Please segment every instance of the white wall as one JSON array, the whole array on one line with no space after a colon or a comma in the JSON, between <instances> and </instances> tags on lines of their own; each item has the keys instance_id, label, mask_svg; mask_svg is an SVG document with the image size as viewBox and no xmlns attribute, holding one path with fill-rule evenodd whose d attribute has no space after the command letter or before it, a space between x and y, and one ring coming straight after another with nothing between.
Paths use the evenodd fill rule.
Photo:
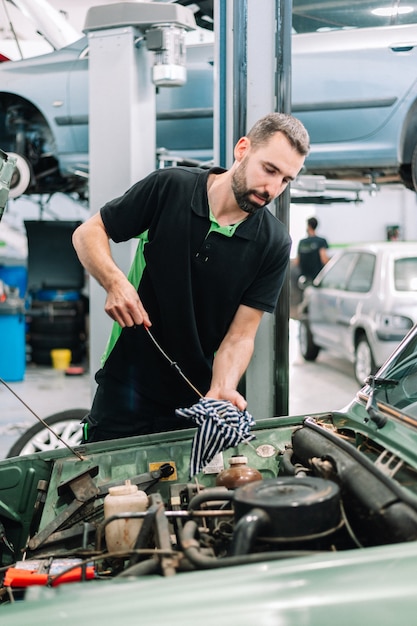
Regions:
<instances>
[{"instance_id":1,"label":"white wall","mask_svg":"<svg viewBox=\"0 0 417 626\"><path fill-rule=\"evenodd\" d=\"M85 16L89 7L115 3L127 1L125 0L48 0L49 3L56 9L63 12L72 26L80 31L82 31L85 21ZM158 0L161 1L171 1L169 0Z\"/></svg>"},{"instance_id":2,"label":"white wall","mask_svg":"<svg viewBox=\"0 0 417 626\"><path fill-rule=\"evenodd\" d=\"M366 192L361 194L359 203L336 203L328 205L310 205L292 204L290 214L290 231L293 241L292 256L296 256L296 252L299 239L306 236L306 220L313 215L318 219L319 224L317 234L326 238L330 246L334 246L371 241L386 241L386 227L395 224L400 225L401 239L411 241L417 241L417 194L398 185L384 188L376 193L375 197Z\"/></svg>"}]
</instances>

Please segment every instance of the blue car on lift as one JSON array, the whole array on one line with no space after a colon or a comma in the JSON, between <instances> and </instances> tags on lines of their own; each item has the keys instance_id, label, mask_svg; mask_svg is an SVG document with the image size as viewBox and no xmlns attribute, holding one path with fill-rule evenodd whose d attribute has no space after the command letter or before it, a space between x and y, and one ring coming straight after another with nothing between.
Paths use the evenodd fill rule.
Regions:
<instances>
[{"instance_id":1,"label":"blue car on lift","mask_svg":"<svg viewBox=\"0 0 417 626\"><path fill-rule=\"evenodd\" d=\"M417 2L413 0L363 0L351 2L335 0L313 3L306 0L293 0L292 72L292 112L303 121L310 133L312 149L306 164L307 173L324 175L330 178L346 178L378 183L401 182L411 189L417 188L417 76L416 72L417 50Z\"/></svg>"},{"instance_id":2,"label":"blue car on lift","mask_svg":"<svg viewBox=\"0 0 417 626\"><path fill-rule=\"evenodd\" d=\"M415 71L417 55L417 0L362 0L353 2L330 0L313 3L307 0L293 0L292 72L292 112L304 122L311 136L311 152L306 162L306 173L378 183L400 182L410 189L417 189L417 76ZM19 155L19 169L11 194L62 191L85 193L88 175L88 38L81 38L70 45L40 56L23 60L0 63L0 136L3 150ZM213 157L213 45L206 43L188 46L188 81L182 88L160 88L157 94L157 147L186 159L209 160ZM182 4L193 6L203 18L200 23L213 28L213 0L177 0ZM37 0L18 0L17 4L26 4L29 12Z\"/></svg>"},{"instance_id":3,"label":"blue car on lift","mask_svg":"<svg viewBox=\"0 0 417 626\"><path fill-rule=\"evenodd\" d=\"M17 168L10 194L12 198L25 193L78 192L82 197L86 191L88 179L88 117L89 113L88 94L88 38L80 36L76 41L47 53L28 58L0 63L0 141L3 150L18 157ZM161 159L173 158L177 162L209 161L212 157L213 135L213 46L203 43L198 42L187 48L187 82L181 87L156 87L157 127L157 146ZM30 14L37 5L37 0L18 0L18 5L22 5Z\"/></svg>"}]
</instances>

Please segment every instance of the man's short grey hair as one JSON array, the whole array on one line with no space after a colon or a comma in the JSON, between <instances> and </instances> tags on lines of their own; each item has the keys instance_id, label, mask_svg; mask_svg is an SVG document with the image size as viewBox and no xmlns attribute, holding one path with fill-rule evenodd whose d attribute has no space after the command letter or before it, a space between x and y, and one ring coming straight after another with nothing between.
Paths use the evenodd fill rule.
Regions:
<instances>
[{"instance_id":1,"label":"man's short grey hair","mask_svg":"<svg viewBox=\"0 0 417 626\"><path fill-rule=\"evenodd\" d=\"M250 140L253 147L257 148L261 145L267 143L274 134L281 132L285 135L291 144L301 156L307 156L310 149L310 143L309 134L299 119L287 114L274 112L267 115L257 121L247 134L247 136Z\"/></svg>"}]
</instances>

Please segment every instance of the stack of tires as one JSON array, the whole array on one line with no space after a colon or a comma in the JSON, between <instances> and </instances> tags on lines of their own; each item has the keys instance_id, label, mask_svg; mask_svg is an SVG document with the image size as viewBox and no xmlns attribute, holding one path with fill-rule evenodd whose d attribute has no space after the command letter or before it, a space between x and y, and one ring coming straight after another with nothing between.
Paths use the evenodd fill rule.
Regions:
<instances>
[{"instance_id":1,"label":"stack of tires","mask_svg":"<svg viewBox=\"0 0 417 626\"><path fill-rule=\"evenodd\" d=\"M77 292L70 292L62 295L58 294L52 295L48 301L42 293L42 299L34 299L31 304L29 321L27 343L29 347L30 358L33 363L41 365L52 365L51 350L64 348L71 350L72 356L71 363L78 364L85 360L86 352L86 302Z\"/></svg>"},{"instance_id":2,"label":"stack of tires","mask_svg":"<svg viewBox=\"0 0 417 626\"><path fill-rule=\"evenodd\" d=\"M28 241L28 295L30 300L27 319L27 349L29 358L33 363L41 365L52 365L51 351L57 349L71 349L73 365L81 363L86 355L86 330L87 298L82 296L85 280L84 269L81 265L72 245L72 232L82 222L68 220L27 220L25 224Z\"/></svg>"}]
</instances>

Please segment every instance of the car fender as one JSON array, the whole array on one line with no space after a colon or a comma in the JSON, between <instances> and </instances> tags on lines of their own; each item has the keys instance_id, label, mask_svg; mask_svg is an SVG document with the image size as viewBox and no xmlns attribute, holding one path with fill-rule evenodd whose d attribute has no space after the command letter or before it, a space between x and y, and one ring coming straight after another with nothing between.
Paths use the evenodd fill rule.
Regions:
<instances>
[{"instance_id":1,"label":"car fender","mask_svg":"<svg viewBox=\"0 0 417 626\"><path fill-rule=\"evenodd\" d=\"M376 316L379 311L383 309L383 300L377 299L381 303L375 307L375 305L369 306L370 299L365 297L359 302L356 315L352 323L352 354L354 359L355 351L358 341L364 335L370 347L377 365L383 364L375 357L381 353L374 339L377 325L376 322Z\"/></svg>"},{"instance_id":2,"label":"car fender","mask_svg":"<svg viewBox=\"0 0 417 626\"><path fill-rule=\"evenodd\" d=\"M408 110L407 114L404 119L404 122L399 135L399 142L398 146L399 152L399 159L401 163L410 163L411 161L412 155L417 143L417 97L412 103Z\"/></svg>"}]
</instances>

